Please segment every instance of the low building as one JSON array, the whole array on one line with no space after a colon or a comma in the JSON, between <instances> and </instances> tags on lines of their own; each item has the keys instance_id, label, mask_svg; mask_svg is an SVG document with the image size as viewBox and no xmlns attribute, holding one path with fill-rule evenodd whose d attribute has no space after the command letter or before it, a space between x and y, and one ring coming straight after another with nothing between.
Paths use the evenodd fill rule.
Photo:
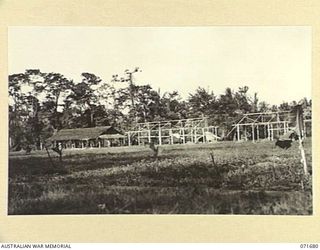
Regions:
<instances>
[{"instance_id":1,"label":"low building","mask_svg":"<svg viewBox=\"0 0 320 250\"><path fill-rule=\"evenodd\" d=\"M63 129L58 131L51 137L47 140L52 143L53 147L56 147L56 145L61 144L63 148L85 148L100 147L121 146L126 144L126 136L122 134L116 129L111 126L104 126L102 127L85 128L67 129Z\"/></svg>"}]
</instances>

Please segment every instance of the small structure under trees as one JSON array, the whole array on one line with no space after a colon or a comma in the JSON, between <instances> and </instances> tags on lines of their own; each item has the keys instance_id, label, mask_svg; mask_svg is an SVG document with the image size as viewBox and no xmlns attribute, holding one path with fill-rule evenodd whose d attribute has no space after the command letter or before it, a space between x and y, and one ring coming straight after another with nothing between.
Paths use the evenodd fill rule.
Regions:
<instances>
[{"instance_id":1,"label":"small structure under trees","mask_svg":"<svg viewBox=\"0 0 320 250\"><path fill-rule=\"evenodd\" d=\"M125 145L126 136L122 134L117 130L111 126L105 126L101 127L84 128L68 129L63 129L58 131L58 132L48 139L52 144L55 148L60 142L63 148L87 148L96 147L101 148L99 147L120 146Z\"/></svg>"}]
</instances>

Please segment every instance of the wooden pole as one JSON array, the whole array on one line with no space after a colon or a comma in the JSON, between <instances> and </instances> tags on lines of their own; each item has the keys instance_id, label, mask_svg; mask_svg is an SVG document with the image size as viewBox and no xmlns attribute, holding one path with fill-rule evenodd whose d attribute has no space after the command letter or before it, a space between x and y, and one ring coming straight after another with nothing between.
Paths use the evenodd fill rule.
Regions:
<instances>
[{"instance_id":1,"label":"wooden pole","mask_svg":"<svg viewBox=\"0 0 320 250\"><path fill-rule=\"evenodd\" d=\"M286 132L286 134L289 130L289 126L288 122L285 122Z\"/></svg>"},{"instance_id":2,"label":"wooden pole","mask_svg":"<svg viewBox=\"0 0 320 250\"><path fill-rule=\"evenodd\" d=\"M159 145L162 145L162 140L161 127L159 123L159 125Z\"/></svg>"},{"instance_id":3,"label":"wooden pole","mask_svg":"<svg viewBox=\"0 0 320 250\"><path fill-rule=\"evenodd\" d=\"M193 142L193 138L194 140L193 135L193 130L191 128L190 133L190 138L191 142Z\"/></svg>"},{"instance_id":4,"label":"wooden pole","mask_svg":"<svg viewBox=\"0 0 320 250\"><path fill-rule=\"evenodd\" d=\"M131 143L130 132L128 132L128 146L131 146Z\"/></svg>"},{"instance_id":5,"label":"wooden pole","mask_svg":"<svg viewBox=\"0 0 320 250\"><path fill-rule=\"evenodd\" d=\"M257 125L257 140L258 142L260 138L258 137L260 137L259 132L259 125Z\"/></svg>"},{"instance_id":6,"label":"wooden pole","mask_svg":"<svg viewBox=\"0 0 320 250\"><path fill-rule=\"evenodd\" d=\"M246 141L248 140L247 135L247 128L248 127L244 126L244 137Z\"/></svg>"},{"instance_id":7,"label":"wooden pole","mask_svg":"<svg viewBox=\"0 0 320 250\"><path fill-rule=\"evenodd\" d=\"M301 154L301 161L303 165L304 173L306 175L308 174L307 169L307 164L305 154L304 148L303 147L301 135L299 135L299 146Z\"/></svg>"},{"instance_id":8,"label":"wooden pole","mask_svg":"<svg viewBox=\"0 0 320 250\"><path fill-rule=\"evenodd\" d=\"M264 138L267 138L267 127L268 126L264 125Z\"/></svg>"},{"instance_id":9,"label":"wooden pole","mask_svg":"<svg viewBox=\"0 0 320 250\"><path fill-rule=\"evenodd\" d=\"M217 128L215 127L213 127L213 129L212 133L217 136ZM208 130L209 132L211 131L209 130Z\"/></svg>"},{"instance_id":10,"label":"wooden pole","mask_svg":"<svg viewBox=\"0 0 320 250\"><path fill-rule=\"evenodd\" d=\"M138 131L138 144L140 146L140 130ZM140 128L139 128L140 129Z\"/></svg>"},{"instance_id":11,"label":"wooden pole","mask_svg":"<svg viewBox=\"0 0 320 250\"><path fill-rule=\"evenodd\" d=\"M202 128L203 144L204 143L206 143L206 140L204 128Z\"/></svg>"},{"instance_id":12,"label":"wooden pole","mask_svg":"<svg viewBox=\"0 0 320 250\"><path fill-rule=\"evenodd\" d=\"M255 136L254 125L252 125L252 139L253 143L255 140Z\"/></svg>"},{"instance_id":13,"label":"wooden pole","mask_svg":"<svg viewBox=\"0 0 320 250\"><path fill-rule=\"evenodd\" d=\"M304 127L303 114L303 110L301 105L297 105L296 107L295 105L296 113L296 131L298 135L300 152L301 152L301 162L303 165L304 174L306 175L308 174L307 169L307 165L304 148L303 147L302 140L304 136ZM302 188L303 186L303 180L302 182Z\"/></svg>"},{"instance_id":14,"label":"wooden pole","mask_svg":"<svg viewBox=\"0 0 320 250\"><path fill-rule=\"evenodd\" d=\"M148 129L148 142L151 143L151 131L152 130Z\"/></svg>"},{"instance_id":15,"label":"wooden pole","mask_svg":"<svg viewBox=\"0 0 320 250\"><path fill-rule=\"evenodd\" d=\"M237 140L240 141L240 128L238 123L237 126Z\"/></svg>"},{"instance_id":16,"label":"wooden pole","mask_svg":"<svg viewBox=\"0 0 320 250\"><path fill-rule=\"evenodd\" d=\"M182 134L183 144L187 143L186 142L185 137L185 129L183 126L182 130Z\"/></svg>"},{"instance_id":17,"label":"wooden pole","mask_svg":"<svg viewBox=\"0 0 320 250\"><path fill-rule=\"evenodd\" d=\"M216 137L215 138L217 141L218 139L218 128L216 127L214 127L214 132L216 133L214 133Z\"/></svg>"}]
</instances>

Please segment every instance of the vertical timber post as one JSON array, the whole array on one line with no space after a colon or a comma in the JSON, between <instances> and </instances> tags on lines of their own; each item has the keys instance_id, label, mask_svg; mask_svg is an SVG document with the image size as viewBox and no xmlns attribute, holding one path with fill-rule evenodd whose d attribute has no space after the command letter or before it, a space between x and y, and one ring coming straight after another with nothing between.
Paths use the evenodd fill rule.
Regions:
<instances>
[{"instance_id":1,"label":"vertical timber post","mask_svg":"<svg viewBox=\"0 0 320 250\"><path fill-rule=\"evenodd\" d=\"M255 142L255 131L253 123L252 126L252 141Z\"/></svg>"},{"instance_id":2,"label":"vertical timber post","mask_svg":"<svg viewBox=\"0 0 320 250\"><path fill-rule=\"evenodd\" d=\"M148 142L151 143L151 131L152 130L148 129Z\"/></svg>"},{"instance_id":3,"label":"vertical timber post","mask_svg":"<svg viewBox=\"0 0 320 250\"><path fill-rule=\"evenodd\" d=\"M161 130L161 126L159 123L159 145L162 145L162 137Z\"/></svg>"},{"instance_id":4,"label":"vertical timber post","mask_svg":"<svg viewBox=\"0 0 320 250\"><path fill-rule=\"evenodd\" d=\"M216 127L215 128L215 133L216 137L215 137L218 142L218 132L219 134L218 129L220 128ZM223 135L224 137L224 133L223 131Z\"/></svg>"},{"instance_id":5,"label":"vertical timber post","mask_svg":"<svg viewBox=\"0 0 320 250\"><path fill-rule=\"evenodd\" d=\"M263 129L264 127L264 139L268 138L267 137L267 127L264 123Z\"/></svg>"},{"instance_id":6,"label":"vertical timber post","mask_svg":"<svg viewBox=\"0 0 320 250\"><path fill-rule=\"evenodd\" d=\"M240 127L238 123L237 125L237 137L238 143L240 140Z\"/></svg>"},{"instance_id":7,"label":"vertical timber post","mask_svg":"<svg viewBox=\"0 0 320 250\"><path fill-rule=\"evenodd\" d=\"M206 140L204 128L202 128L203 142L204 143L206 143Z\"/></svg>"},{"instance_id":8,"label":"vertical timber post","mask_svg":"<svg viewBox=\"0 0 320 250\"><path fill-rule=\"evenodd\" d=\"M285 120L284 122L284 134L288 132L287 126L287 122Z\"/></svg>"},{"instance_id":9,"label":"vertical timber post","mask_svg":"<svg viewBox=\"0 0 320 250\"><path fill-rule=\"evenodd\" d=\"M186 142L185 137L185 129L186 128L182 127L182 134L183 144L187 143Z\"/></svg>"},{"instance_id":10,"label":"vertical timber post","mask_svg":"<svg viewBox=\"0 0 320 250\"><path fill-rule=\"evenodd\" d=\"M244 138L246 142L248 140L247 133L247 128L248 127L244 126Z\"/></svg>"},{"instance_id":11,"label":"vertical timber post","mask_svg":"<svg viewBox=\"0 0 320 250\"><path fill-rule=\"evenodd\" d=\"M299 147L301 154L301 161L303 165L304 174L307 175L308 173L307 168L307 164L306 160L305 153L302 142L302 138L300 134L299 137Z\"/></svg>"}]
</instances>

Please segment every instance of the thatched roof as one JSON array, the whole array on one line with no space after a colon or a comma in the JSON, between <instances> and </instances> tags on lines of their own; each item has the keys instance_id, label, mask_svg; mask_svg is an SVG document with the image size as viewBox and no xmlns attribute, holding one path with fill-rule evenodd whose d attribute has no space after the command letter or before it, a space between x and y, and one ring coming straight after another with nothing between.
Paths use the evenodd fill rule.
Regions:
<instances>
[{"instance_id":1,"label":"thatched roof","mask_svg":"<svg viewBox=\"0 0 320 250\"><path fill-rule=\"evenodd\" d=\"M76 140L82 140L97 139L100 135L109 134L119 134L120 132L111 126L105 126L101 127L86 128L66 129L59 130L59 131L47 140L52 141L57 141Z\"/></svg>"},{"instance_id":2,"label":"thatched roof","mask_svg":"<svg viewBox=\"0 0 320 250\"><path fill-rule=\"evenodd\" d=\"M99 138L104 139L116 139L123 138L127 138L127 136L120 134L102 134L104 135L100 135Z\"/></svg>"}]
</instances>

